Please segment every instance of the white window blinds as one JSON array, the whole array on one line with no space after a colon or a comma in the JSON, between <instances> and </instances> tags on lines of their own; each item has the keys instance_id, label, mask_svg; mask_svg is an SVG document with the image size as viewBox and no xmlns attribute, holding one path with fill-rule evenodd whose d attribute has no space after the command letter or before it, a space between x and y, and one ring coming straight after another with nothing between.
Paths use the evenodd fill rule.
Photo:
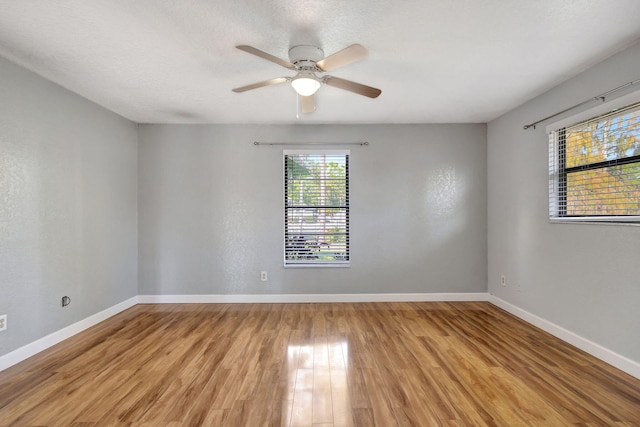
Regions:
<instances>
[{"instance_id":1,"label":"white window blinds","mask_svg":"<svg viewBox=\"0 0 640 427\"><path fill-rule=\"evenodd\" d=\"M349 235L349 151L301 151L284 150L285 226L284 247L285 266L348 266L350 258Z\"/></svg>"},{"instance_id":2,"label":"white window blinds","mask_svg":"<svg viewBox=\"0 0 640 427\"><path fill-rule=\"evenodd\" d=\"M551 218L566 218L619 221L640 221L640 104L636 104L620 110L556 130L549 135L549 212Z\"/></svg>"}]
</instances>

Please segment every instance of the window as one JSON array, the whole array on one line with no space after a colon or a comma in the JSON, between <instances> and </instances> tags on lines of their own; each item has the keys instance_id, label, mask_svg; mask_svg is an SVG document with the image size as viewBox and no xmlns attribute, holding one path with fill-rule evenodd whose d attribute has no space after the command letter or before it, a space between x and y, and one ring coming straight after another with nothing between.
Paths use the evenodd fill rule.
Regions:
<instances>
[{"instance_id":1,"label":"window","mask_svg":"<svg viewBox=\"0 0 640 427\"><path fill-rule=\"evenodd\" d=\"M284 150L285 230L284 235L285 249L284 254L285 266L348 266L350 258L349 247L349 151L310 151L302 150L296 151Z\"/></svg>"},{"instance_id":2,"label":"window","mask_svg":"<svg viewBox=\"0 0 640 427\"><path fill-rule=\"evenodd\" d=\"M629 107L570 126L561 128L551 133L549 141L550 189L550 218L622 222L640 222L640 103Z\"/></svg>"}]
</instances>

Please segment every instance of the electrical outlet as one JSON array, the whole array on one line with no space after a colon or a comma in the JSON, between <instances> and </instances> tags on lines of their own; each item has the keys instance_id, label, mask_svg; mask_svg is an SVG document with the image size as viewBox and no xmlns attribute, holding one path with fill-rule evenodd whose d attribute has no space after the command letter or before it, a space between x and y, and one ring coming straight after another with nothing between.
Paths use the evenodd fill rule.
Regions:
<instances>
[{"instance_id":1,"label":"electrical outlet","mask_svg":"<svg viewBox=\"0 0 640 427\"><path fill-rule=\"evenodd\" d=\"M506 279L505 275L501 275L501 284L502 286L506 286Z\"/></svg>"},{"instance_id":2,"label":"electrical outlet","mask_svg":"<svg viewBox=\"0 0 640 427\"><path fill-rule=\"evenodd\" d=\"M260 276L260 280L263 281L267 281L268 279L267 271L261 271Z\"/></svg>"},{"instance_id":3,"label":"electrical outlet","mask_svg":"<svg viewBox=\"0 0 640 427\"><path fill-rule=\"evenodd\" d=\"M7 329L7 315L5 314L1 315L0 316L0 331L3 331Z\"/></svg>"}]
</instances>

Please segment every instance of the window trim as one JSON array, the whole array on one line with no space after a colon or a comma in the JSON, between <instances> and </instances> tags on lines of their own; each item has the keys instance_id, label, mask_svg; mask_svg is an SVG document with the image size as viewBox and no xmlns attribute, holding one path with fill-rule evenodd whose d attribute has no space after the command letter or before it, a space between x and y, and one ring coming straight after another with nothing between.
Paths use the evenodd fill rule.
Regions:
<instances>
[{"instance_id":1,"label":"window trim","mask_svg":"<svg viewBox=\"0 0 640 427\"><path fill-rule=\"evenodd\" d=\"M350 238L351 234L350 215L350 193L349 189L350 183L350 162L351 150L347 149L324 149L319 147L312 149L286 149L282 150L283 174L283 206L284 210L283 214L282 247L283 264L284 268L349 268L351 265L351 249ZM348 259L343 261L338 260L323 262L292 262L286 258L287 218L286 214L287 206L286 175L286 155L346 155L346 173L347 195L346 215L347 235L347 251Z\"/></svg>"},{"instance_id":2,"label":"window trim","mask_svg":"<svg viewBox=\"0 0 640 427\"><path fill-rule=\"evenodd\" d=\"M640 111L640 91L637 91L570 117L568 117L546 127L549 138L549 222L558 223L606 224L640 226L640 215L598 216L591 215L571 216L566 216L566 189L562 198L560 189L566 186L567 175L574 172L601 169L606 167L640 162L640 155L631 156L618 160L603 161L569 168L565 168L566 158L564 129L586 121L602 119L619 111L633 108Z\"/></svg>"}]
</instances>

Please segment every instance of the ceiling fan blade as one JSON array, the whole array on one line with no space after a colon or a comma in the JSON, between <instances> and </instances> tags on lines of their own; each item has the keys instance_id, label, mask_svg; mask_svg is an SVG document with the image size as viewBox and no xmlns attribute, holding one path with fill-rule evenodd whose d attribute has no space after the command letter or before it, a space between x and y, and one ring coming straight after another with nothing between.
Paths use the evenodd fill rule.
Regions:
<instances>
[{"instance_id":1,"label":"ceiling fan blade","mask_svg":"<svg viewBox=\"0 0 640 427\"><path fill-rule=\"evenodd\" d=\"M315 111L316 110L315 95L314 93L313 95L307 96L300 96L301 108L302 113L311 113Z\"/></svg>"},{"instance_id":2,"label":"ceiling fan blade","mask_svg":"<svg viewBox=\"0 0 640 427\"><path fill-rule=\"evenodd\" d=\"M232 91L238 93L266 86L278 84L282 83L289 80L289 78L284 77L276 78L256 83L236 88L232 89Z\"/></svg>"},{"instance_id":3,"label":"ceiling fan blade","mask_svg":"<svg viewBox=\"0 0 640 427\"><path fill-rule=\"evenodd\" d=\"M323 71L331 71L338 68L360 60L367 56L367 50L361 44L353 44L317 62L316 67Z\"/></svg>"},{"instance_id":4,"label":"ceiling fan blade","mask_svg":"<svg viewBox=\"0 0 640 427\"><path fill-rule=\"evenodd\" d=\"M275 63L289 69L295 70L296 69L295 65L288 61L279 58L258 49L251 46L245 45L240 45L235 47L236 48Z\"/></svg>"},{"instance_id":5,"label":"ceiling fan blade","mask_svg":"<svg viewBox=\"0 0 640 427\"><path fill-rule=\"evenodd\" d=\"M376 98L381 94L381 90L373 87L367 86L362 84L347 80L331 76L326 76L323 78L323 82L328 85L345 90L371 98Z\"/></svg>"}]
</instances>

